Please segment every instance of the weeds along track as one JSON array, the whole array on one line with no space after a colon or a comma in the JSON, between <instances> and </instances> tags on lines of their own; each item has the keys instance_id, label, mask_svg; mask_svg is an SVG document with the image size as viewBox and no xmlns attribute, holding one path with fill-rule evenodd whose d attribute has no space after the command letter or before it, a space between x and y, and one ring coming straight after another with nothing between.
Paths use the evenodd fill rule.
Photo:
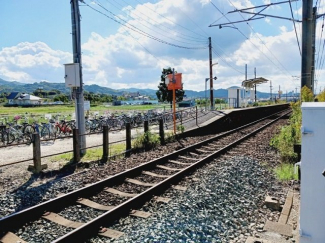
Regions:
<instances>
[{"instance_id":1,"label":"weeds along track","mask_svg":"<svg viewBox=\"0 0 325 243\"><path fill-rule=\"evenodd\" d=\"M290 111L283 111L255 122L221 134L153 160L105 179L40 204L5 217L0 220L0 241L5 243L10 242L36 242L40 240L36 238L43 234L42 240L58 242L83 242L87 239L97 235L113 238L117 238L124 233L102 227L109 225L118 219L129 214L139 217L148 217L149 213L136 210L146 202L152 199L162 202L169 202L168 198L158 197L167 189L172 187L176 190L187 190L183 187L175 186L183 177L197 168L219 156L283 117L287 116Z\"/></svg>"}]
</instances>

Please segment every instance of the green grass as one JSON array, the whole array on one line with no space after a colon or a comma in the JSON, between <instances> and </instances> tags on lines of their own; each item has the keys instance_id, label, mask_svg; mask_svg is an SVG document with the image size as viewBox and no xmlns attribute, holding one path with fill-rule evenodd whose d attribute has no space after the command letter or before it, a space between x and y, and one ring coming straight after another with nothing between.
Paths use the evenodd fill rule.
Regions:
<instances>
[{"instance_id":1,"label":"green grass","mask_svg":"<svg viewBox=\"0 0 325 243\"><path fill-rule=\"evenodd\" d=\"M50 114L55 115L59 114L63 120L63 116L67 116L67 120L71 119L72 114L76 111L74 105L63 105L61 106L50 106L30 107L26 108L20 107L6 107L0 106L0 121L5 118L12 122L14 116L29 117L29 124L35 120L39 122L46 121L43 116L46 114ZM99 115L102 115L106 113L119 113L123 112L136 111L143 112L148 110L160 108L164 109L164 105L138 105L130 106L132 105L124 106L110 106L98 105L96 106L92 106L89 112L91 116L95 112L99 112ZM165 105L167 111L169 109L169 105Z\"/></svg>"},{"instance_id":2,"label":"green grass","mask_svg":"<svg viewBox=\"0 0 325 243\"><path fill-rule=\"evenodd\" d=\"M298 172L296 175L294 172L294 165L292 164L286 164L284 163L275 168L274 171L277 179L281 181L298 180Z\"/></svg>"},{"instance_id":3,"label":"green grass","mask_svg":"<svg viewBox=\"0 0 325 243\"><path fill-rule=\"evenodd\" d=\"M98 147L98 148L87 149L87 151L86 153L81 159L82 162L86 162L99 160L102 158L103 152L102 147ZM69 162L73 158L73 154L71 153L68 153L60 155L50 157L50 161L53 162L59 161L62 165ZM121 144L114 144L109 146L109 156L113 156L117 154L119 154L125 151L125 144L123 143L119 143Z\"/></svg>"}]
</instances>

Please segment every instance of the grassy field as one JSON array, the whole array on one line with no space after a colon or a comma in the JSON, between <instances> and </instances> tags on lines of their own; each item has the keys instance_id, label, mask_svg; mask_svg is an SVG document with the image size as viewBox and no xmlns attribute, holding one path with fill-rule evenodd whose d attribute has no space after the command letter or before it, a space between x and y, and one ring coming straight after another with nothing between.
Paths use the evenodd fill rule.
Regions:
<instances>
[{"instance_id":1,"label":"grassy field","mask_svg":"<svg viewBox=\"0 0 325 243\"><path fill-rule=\"evenodd\" d=\"M59 115L63 118L64 115L69 119L75 111L74 106L70 105L59 105L57 106L50 106L30 107L26 108L20 107L6 107L0 106L0 122L5 118L12 121L14 116L28 117L30 122L34 120L32 119L39 120L43 120L45 114ZM164 105L147 105L111 106L97 105L99 106L92 106L90 109L90 114L97 112L101 115L107 113L113 113L118 112L116 113L126 112L137 111L141 112L153 109L158 109L156 108L164 109ZM169 109L169 105L165 105L167 111Z\"/></svg>"}]
</instances>

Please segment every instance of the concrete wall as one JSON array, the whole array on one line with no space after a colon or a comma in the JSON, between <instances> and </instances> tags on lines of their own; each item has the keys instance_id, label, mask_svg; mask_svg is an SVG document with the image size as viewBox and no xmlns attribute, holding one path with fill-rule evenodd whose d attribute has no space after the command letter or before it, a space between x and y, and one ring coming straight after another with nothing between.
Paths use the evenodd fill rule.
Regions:
<instances>
[{"instance_id":1,"label":"concrete wall","mask_svg":"<svg viewBox=\"0 0 325 243\"><path fill-rule=\"evenodd\" d=\"M205 126L186 131L182 134L178 137L196 136L207 135L207 134L223 132L252 122L256 120L260 119L269 115L289 108L291 106L288 104L282 104L280 105L274 105L259 107L246 108L242 109L234 110L228 114L213 122ZM222 112L221 110L217 112Z\"/></svg>"}]
</instances>

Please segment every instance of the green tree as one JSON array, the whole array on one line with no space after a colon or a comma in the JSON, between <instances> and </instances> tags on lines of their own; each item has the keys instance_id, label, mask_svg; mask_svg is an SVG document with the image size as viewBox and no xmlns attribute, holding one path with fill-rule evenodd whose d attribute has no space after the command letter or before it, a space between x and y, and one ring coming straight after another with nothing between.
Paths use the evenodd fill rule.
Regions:
<instances>
[{"instance_id":1,"label":"green tree","mask_svg":"<svg viewBox=\"0 0 325 243\"><path fill-rule=\"evenodd\" d=\"M158 90L156 93L157 97L160 102L169 101L167 102L172 102L173 98L173 94L172 90L168 90L167 85L169 85L165 83L168 74L172 74L172 70L170 67L166 69L163 69L161 76L161 80L159 86L158 85ZM184 94L185 93L183 89L178 89L180 90L176 90L176 102L179 102L183 100ZM175 73L177 73L176 70Z\"/></svg>"},{"instance_id":2,"label":"green tree","mask_svg":"<svg viewBox=\"0 0 325 243\"><path fill-rule=\"evenodd\" d=\"M324 90L320 92L317 96L318 101L321 102L325 102L325 88Z\"/></svg>"},{"instance_id":3,"label":"green tree","mask_svg":"<svg viewBox=\"0 0 325 243\"><path fill-rule=\"evenodd\" d=\"M68 97L64 94L58 94L60 95L56 95L53 100L56 101L61 101L65 103L68 103L69 101Z\"/></svg>"},{"instance_id":4,"label":"green tree","mask_svg":"<svg viewBox=\"0 0 325 243\"><path fill-rule=\"evenodd\" d=\"M312 92L308 87L304 86L301 90L301 101L304 102L312 102L314 100L314 96Z\"/></svg>"}]
</instances>

